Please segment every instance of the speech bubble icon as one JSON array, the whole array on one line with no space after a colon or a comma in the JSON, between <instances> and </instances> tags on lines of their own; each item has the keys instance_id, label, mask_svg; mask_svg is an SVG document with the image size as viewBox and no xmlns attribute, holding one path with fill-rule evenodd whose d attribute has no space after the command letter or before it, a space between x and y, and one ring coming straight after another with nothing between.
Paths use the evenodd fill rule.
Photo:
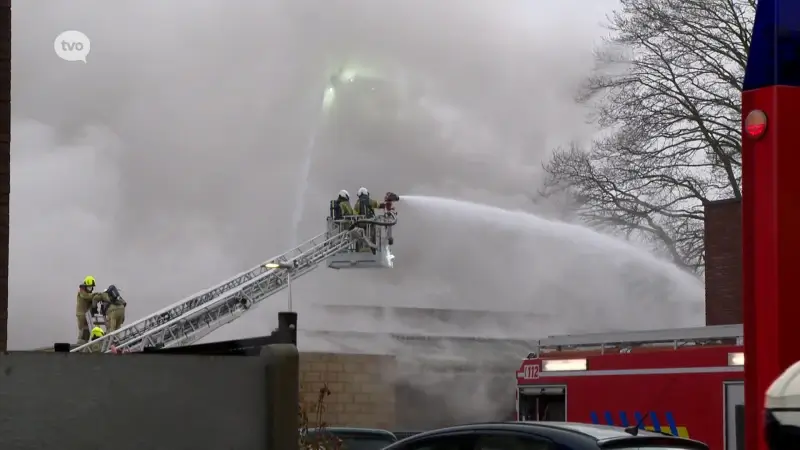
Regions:
<instances>
[{"instance_id":1,"label":"speech bubble icon","mask_svg":"<svg viewBox=\"0 0 800 450\"><path fill-rule=\"evenodd\" d=\"M55 39L54 44L54 50L58 57L66 61L74 62L79 61L86 63L86 58L90 51L90 39L82 32L74 30L61 32Z\"/></svg>"}]
</instances>

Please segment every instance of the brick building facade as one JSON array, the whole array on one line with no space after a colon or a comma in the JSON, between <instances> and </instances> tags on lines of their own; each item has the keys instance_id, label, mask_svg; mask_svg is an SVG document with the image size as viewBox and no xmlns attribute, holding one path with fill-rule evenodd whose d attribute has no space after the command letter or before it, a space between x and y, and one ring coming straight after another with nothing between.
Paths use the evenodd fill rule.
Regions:
<instances>
[{"instance_id":1,"label":"brick building facade","mask_svg":"<svg viewBox=\"0 0 800 450\"><path fill-rule=\"evenodd\" d=\"M396 357L384 355L336 354L326 353L300 353L300 396L304 409L309 415L310 425L316 425L315 413L320 389L326 384L331 393L324 401L323 421L330 426L355 426L373 428L393 429L396 425L395 414L395 392L394 377L396 370Z\"/></svg>"},{"instance_id":2,"label":"brick building facade","mask_svg":"<svg viewBox=\"0 0 800 450\"><path fill-rule=\"evenodd\" d=\"M720 200L705 204L705 264L706 306L706 325L738 324L742 322L742 243L741 239L742 225L741 201L737 199Z\"/></svg>"}]
</instances>

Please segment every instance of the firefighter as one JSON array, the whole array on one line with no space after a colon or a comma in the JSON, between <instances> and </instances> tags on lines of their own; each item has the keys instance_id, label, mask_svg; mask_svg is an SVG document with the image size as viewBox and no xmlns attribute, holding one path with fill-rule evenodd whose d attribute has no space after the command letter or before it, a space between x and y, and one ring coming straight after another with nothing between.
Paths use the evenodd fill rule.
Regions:
<instances>
[{"instance_id":1,"label":"firefighter","mask_svg":"<svg viewBox=\"0 0 800 450\"><path fill-rule=\"evenodd\" d=\"M122 297L118 289L114 285L110 285L104 294L104 300L106 303L106 327L108 333L118 330L123 325L125 318L125 309L127 305L126 301Z\"/></svg>"},{"instance_id":2,"label":"firefighter","mask_svg":"<svg viewBox=\"0 0 800 450\"><path fill-rule=\"evenodd\" d=\"M105 335L105 331L100 327L96 326L91 330L90 335L90 341L93 341L97 339L101 338Z\"/></svg>"},{"instance_id":3,"label":"firefighter","mask_svg":"<svg viewBox=\"0 0 800 450\"><path fill-rule=\"evenodd\" d=\"M335 221L330 223L333 228L331 231L338 233L350 227L349 222L342 222L343 220L352 218L355 214L355 213L350 203L350 197L348 191L344 190L340 190L337 199L331 201L330 211L331 217Z\"/></svg>"},{"instance_id":4,"label":"firefighter","mask_svg":"<svg viewBox=\"0 0 800 450\"><path fill-rule=\"evenodd\" d=\"M355 215L354 210L350 203L350 197L348 191L344 190L340 190L338 196L336 200L332 201L332 212L334 220L341 220L347 216L351 216Z\"/></svg>"},{"instance_id":5,"label":"firefighter","mask_svg":"<svg viewBox=\"0 0 800 450\"><path fill-rule=\"evenodd\" d=\"M76 317L78 326L78 345L84 344L89 340L90 334L89 325L87 321L87 313L96 308L98 300L102 297L93 291L97 283L93 276L86 276L83 281L79 286L79 290L77 296Z\"/></svg>"},{"instance_id":6,"label":"firefighter","mask_svg":"<svg viewBox=\"0 0 800 450\"><path fill-rule=\"evenodd\" d=\"M360 187L357 193L358 198L353 208L357 215L364 216L368 218L371 218L375 216L375 209L382 208L384 204L380 204L376 201L370 198L369 191L364 187Z\"/></svg>"},{"instance_id":7,"label":"firefighter","mask_svg":"<svg viewBox=\"0 0 800 450\"><path fill-rule=\"evenodd\" d=\"M770 450L785 450L796 449L800 443L800 394L800 362L796 362L779 376L771 385L766 393L764 434Z\"/></svg>"},{"instance_id":8,"label":"firefighter","mask_svg":"<svg viewBox=\"0 0 800 450\"><path fill-rule=\"evenodd\" d=\"M95 326L90 333L90 342L91 342L103 337L105 335L105 331L99 326ZM90 346L92 351L99 352L101 348L101 343L97 343Z\"/></svg>"},{"instance_id":9,"label":"firefighter","mask_svg":"<svg viewBox=\"0 0 800 450\"><path fill-rule=\"evenodd\" d=\"M375 217L375 209L385 208L385 203L380 203L370 198L369 191L364 187L360 187L357 193L358 198L354 206L354 209L357 215L370 219ZM375 226L362 226L367 234L368 239L373 243L375 242L376 234ZM371 251L375 253L375 249L358 242L356 245L356 251L361 252Z\"/></svg>"}]
</instances>

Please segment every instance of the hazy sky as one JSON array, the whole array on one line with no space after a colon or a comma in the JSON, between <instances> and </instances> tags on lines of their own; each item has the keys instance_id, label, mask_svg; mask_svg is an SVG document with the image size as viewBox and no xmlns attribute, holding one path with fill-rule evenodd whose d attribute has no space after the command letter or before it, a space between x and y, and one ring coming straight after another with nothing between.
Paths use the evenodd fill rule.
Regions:
<instances>
[{"instance_id":1,"label":"hazy sky","mask_svg":"<svg viewBox=\"0 0 800 450\"><path fill-rule=\"evenodd\" d=\"M604 32L599 24L617 2L565 0L546 5L528 0L326 0L208 1L183 2L50 0L43 9L40 2L20 2L14 6L11 250L9 347L22 348L76 339L74 312L76 284L89 273L102 285L117 283L128 300L131 321L291 248L293 215L303 207L298 235L305 239L322 231L328 200L342 187L354 193L362 183L377 196L387 191L459 198L529 210L543 160L552 146L592 135L582 112L571 100L576 87L592 66L591 51ZM543 311L553 317L544 324L529 324L532 333L632 327L667 326L687 322L701 295L698 285L667 287L674 302L655 297L649 283L671 284L666 270L601 246L587 259L586 242L519 225L508 228L455 211L437 211L421 203L402 206L396 241L397 269L389 272L320 270L297 282L295 292L302 327L331 321L313 312L313 303L379 304ZM320 96L330 73L350 60L382 69L385 81L342 93L326 120L320 120ZM214 336L228 337L268 333L285 298L284 294ZM53 40L61 31L81 30L93 40L87 64L62 61L54 55ZM307 143L316 132L307 191L302 173ZM351 330L363 326L355 316L336 323ZM628 273L645 272L631 288Z\"/></svg>"}]
</instances>

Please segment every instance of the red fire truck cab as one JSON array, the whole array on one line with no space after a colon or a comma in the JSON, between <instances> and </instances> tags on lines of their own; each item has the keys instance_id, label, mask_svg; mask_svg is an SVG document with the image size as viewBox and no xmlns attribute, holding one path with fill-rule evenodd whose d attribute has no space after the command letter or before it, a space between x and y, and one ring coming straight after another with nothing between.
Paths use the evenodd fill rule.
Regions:
<instances>
[{"instance_id":1,"label":"red fire truck cab","mask_svg":"<svg viewBox=\"0 0 800 450\"><path fill-rule=\"evenodd\" d=\"M743 333L741 325L554 337L540 340L536 349L524 359L517 373L517 419L532 421L567 421L641 427L703 441L713 450L744 450L743 432L744 408L744 372Z\"/></svg>"}]
</instances>

